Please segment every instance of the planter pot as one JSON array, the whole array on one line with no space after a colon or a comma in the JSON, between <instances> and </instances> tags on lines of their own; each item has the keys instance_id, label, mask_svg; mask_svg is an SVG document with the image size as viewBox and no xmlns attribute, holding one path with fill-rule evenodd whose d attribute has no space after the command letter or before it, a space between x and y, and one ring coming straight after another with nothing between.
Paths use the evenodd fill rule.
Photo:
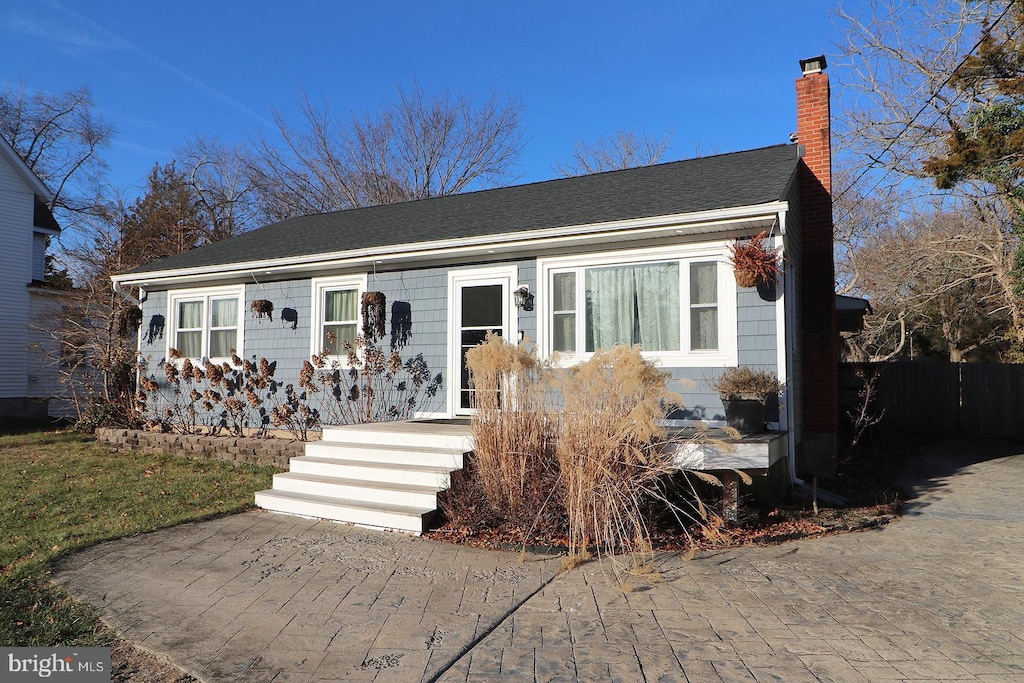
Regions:
<instances>
[{"instance_id":1,"label":"planter pot","mask_svg":"<svg viewBox=\"0 0 1024 683\"><path fill-rule=\"evenodd\" d=\"M765 403L758 399L726 398L723 402L728 425L745 434L761 433L765 431Z\"/></svg>"}]
</instances>

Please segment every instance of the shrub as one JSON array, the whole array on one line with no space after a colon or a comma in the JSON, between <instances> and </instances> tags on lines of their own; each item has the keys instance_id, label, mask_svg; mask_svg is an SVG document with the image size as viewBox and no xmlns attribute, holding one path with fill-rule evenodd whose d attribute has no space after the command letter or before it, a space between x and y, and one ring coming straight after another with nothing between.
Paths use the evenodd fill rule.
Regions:
<instances>
[{"instance_id":1,"label":"shrub","mask_svg":"<svg viewBox=\"0 0 1024 683\"><path fill-rule=\"evenodd\" d=\"M396 353L386 354L380 346L359 336L355 345L348 345L348 366L336 360L328 362L325 354L304 362L296 383L285 384L276 379L277 363L264 358L243 359L234 354L230 363L197 365L171 348L171 359L162 363L165 380L161 384L153 374L148 374L145 361L140 361L140 389L136 397L136 408L149 428L186 434L203 433L268 436L271 426L289 431L297 439L306 440L324 424L346 424L407 419L424 406L420 404L435 396L442 385L442 374L431 375L421 353L404 361Z\"/></svg>"},{"instance_id":2,"label":"shrub","mask_svg":"<svg viewBox=\"0 0 1024 683\"><path fill-rule=\"evenodd\" d=\"M404 360L397 351L388 352L371 338L359 334L354 343L344 342L344 348L347 353L347 365L337 360L327 361L326 352L312 357L311 363L305 363L300 378L299 387L303 392L303 400L314 405L322 423L338 425L390 421L409 419L430 400L435 398L444 381L440 372L433 377L421 353Z\"/></svg>"}]
</instances>

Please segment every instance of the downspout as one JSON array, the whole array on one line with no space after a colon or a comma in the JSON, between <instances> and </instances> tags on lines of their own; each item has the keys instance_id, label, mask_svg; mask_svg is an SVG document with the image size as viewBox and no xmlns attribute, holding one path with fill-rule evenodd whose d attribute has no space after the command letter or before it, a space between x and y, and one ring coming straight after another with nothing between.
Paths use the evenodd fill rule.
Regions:
<instances>
[{"instance_id":1,"label":"downspout","mask_svg":"<svg viewBox=\"0 0 1024 683\"><path fill-rule=\"evenodd\" d=\"M141 309L143 303L147 300L148 296L145 290L140 285L139 290L139 298L135 298L127 291L123 289L120 282L116 279L112 278L112 288L115 293L133 305L137 306ZM137 361L135 364L135 392L137 394L141 386L141 368ZM141 352L142 327L141 323L137 331L136 348L137 354Z\"/></svg>"},{"instance_id":2,"label":"downspout","mask_svg":"<svg viewBox=\"0 0 1024 683\"><path fill-rule=\"evenodd\" d=\"M780 241L783 250L784 284L783 304L784 314L783 324L785 373L787 386L786 393L785 427L787 434L786 444L789 475L794 487L804 483L796 474L796 457L795 402L793 392L793 346L798 338L797 320L795 306L795 270L789 260L785 258L786 211L779 211Z\"/></svg>"}]
</instances>

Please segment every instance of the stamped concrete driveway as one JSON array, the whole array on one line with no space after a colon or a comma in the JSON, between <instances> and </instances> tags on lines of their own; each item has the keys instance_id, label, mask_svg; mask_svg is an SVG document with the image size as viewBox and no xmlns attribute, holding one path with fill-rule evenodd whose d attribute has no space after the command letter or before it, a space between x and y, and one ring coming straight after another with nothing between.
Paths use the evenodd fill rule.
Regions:
<instances>
[{"instance_id":1,"label":"stamped concrete driveway","mask_svg":"<svg viewBox=\"0 0 1024 683\"><path fill-rule=\"evenodd\" d=\"M882 681L893 680L1024 681L1024 449L997 443L948 443L922 450L906 470L905 483L916 492L903 519L883 529L769 547L707 553L690 561L674 556L659 557L660 580L624 592L597 563L558 575L556 560L533 557L520 565L514 556L256 512L103 544L66 560L55 577L75 596L97 606L107 621L126 636L206 681L442 680L637 681Z\"/></svg>"}]
</instances>

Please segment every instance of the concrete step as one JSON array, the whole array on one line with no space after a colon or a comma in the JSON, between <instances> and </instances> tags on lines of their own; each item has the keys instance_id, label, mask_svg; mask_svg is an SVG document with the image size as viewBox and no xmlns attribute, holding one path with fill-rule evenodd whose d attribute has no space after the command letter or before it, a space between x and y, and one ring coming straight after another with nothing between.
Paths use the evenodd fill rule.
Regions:
<instances>
[{"instance_id":1,"label":"concrete step","mask_svg":"<svg viewBox=\"0 0 1024 683\"><path fill-rule=\"evenodd\" d=\"M450 485L450 473L459 468L429 465L384 463L373 460L350 460L338 458L325 458L307 455L290 459L290 471L296 473L359 480L370 482L386 482L398 485L415 485L434 488L441 491Z\"/></svg>"},{"instance_id":2,"label":"concrete step","mask_svg":"<svg viewBox=\"0 0 1024 683\"><path fill-rule=\"evenodd\" d=\"M360 444L380 447L399 446L428 447L460 452L472 451L472 440L467 427L462 425L430 424L428 433L421 424L413 422L393 422L387 423L336 426L323 427L322 434L322 442L342 442L355 445Z\"/></svg>"},{"instance_id":3,"label":"concrete step","mask_svg":"<svg viewBox=\"0 0 1024 683\"><path fill-rule=\"evenodd\" d=\"M305 456L329 459L366 461L400 465L417 465L458 469L462 467L464 452L443 447L402 445L378 445L332 441L307 442L305 449Z\"/></svg>"},{"instance_id":4,"label":"concrete step","mask_svg":"<svg viewBox=\"0 0 1024 683\"><path fill-rule=\"evenodd\" d=\"M308 517L313 517L351 523L355 525L408 532L418 535L424 531L435 509L430 508L349 500L301 493L272 490L256 492L256 504L263 509Z\"/></svg>"},{"instance_id":5,"label":"concrete step","mask_svg":"<svg viewBox=\"0 0 1024 683\"><path fill-rule=\"evenodd\" d=\"M382 481L370 481L363 479L353 479L293 472L274 474L273 481L273 491L300 493L347 500L373 502L383 504L398 504L411 507L420 507L433 509L437 507L436 495L440 487L398 483L390 480Z\"/></svg>"}]
</instances>

